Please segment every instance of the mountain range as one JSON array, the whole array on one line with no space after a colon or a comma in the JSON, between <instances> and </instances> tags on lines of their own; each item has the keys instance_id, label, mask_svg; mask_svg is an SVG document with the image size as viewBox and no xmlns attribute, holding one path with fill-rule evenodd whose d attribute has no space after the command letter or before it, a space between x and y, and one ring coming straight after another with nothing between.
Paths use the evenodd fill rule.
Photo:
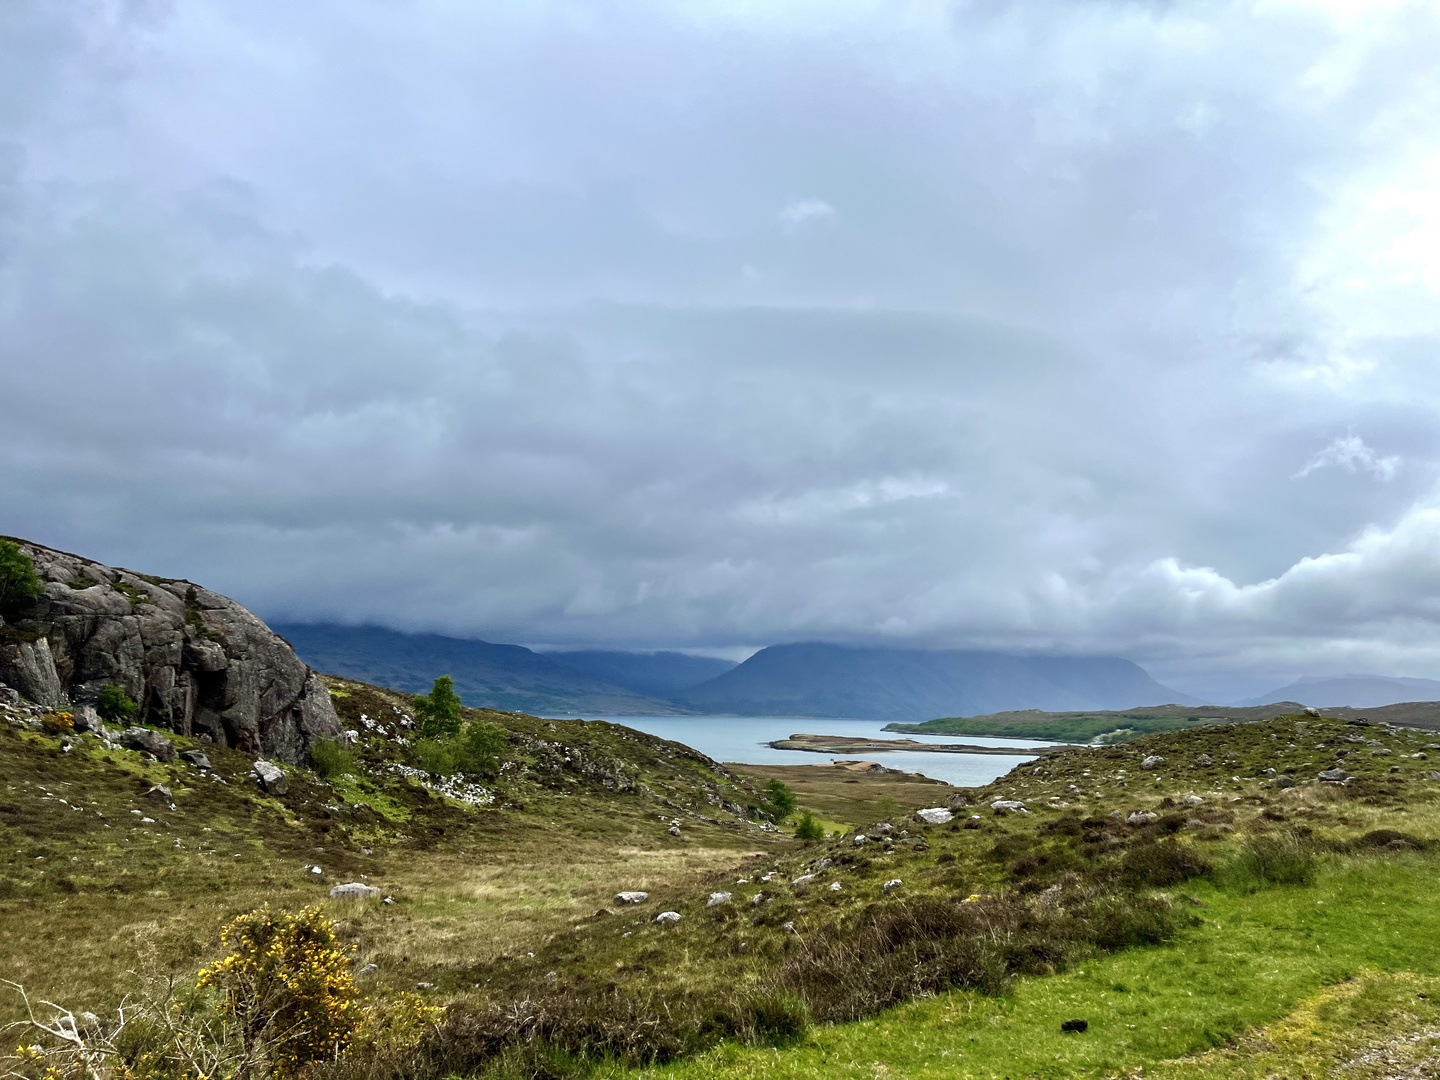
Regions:
<instances>
[{"instance_id":1,"label":"mountain range","mask_svg":"<svg viewBox=\"0 0 1440 1080\"><path fill-rule=\"evenodd\" d=\"M1440 681L1420 678L1352 674L1335 677L1303 677L1290 684L1259 697L1236 703L1243 706L1260 706L1286 701L1299 701L1315 706L1348 706L1358 708L1371 708L1399 703L1440 700Z\"/></svg>"},{"instance_id":2,"label":"mountain range","mask_svg":"<svg viewBox=\"0 0 1440 1080\"><path fill-rule=\"evenodd\" d=\"M321 671L409 692L424 692L438 675L449 674L466 704L555 716L690 713L875 719L900 722L1019 709L1121 709L1147 704L1195 701L1154 681L1140 666L1120 658L1017 655L982 651L897 649L809 643L779 645L760 650L742 664L672 652L636 653L591 650L540 653L520 646L364 627L288 624L275 627L307 662Z\"/></svg>"}]
</instances>

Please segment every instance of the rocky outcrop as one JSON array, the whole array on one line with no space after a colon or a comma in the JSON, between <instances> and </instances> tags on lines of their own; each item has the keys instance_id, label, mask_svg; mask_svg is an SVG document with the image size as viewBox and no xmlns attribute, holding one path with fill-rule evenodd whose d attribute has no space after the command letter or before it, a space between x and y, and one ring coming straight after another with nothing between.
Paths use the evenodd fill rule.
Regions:
<instances>
[{"instance_id":1,"label":"rocky outcrop","mask_svg":"<svg viewBox=\"0 0 1440 1080\"><path fill-rule=\"evenodd\" d=\"M0 627L0 680L48 708L92 703L106 684L119 684L140 706L138 721L290 763L302 763L315 739L339 736L342 729L325 685L284 640L238 603L186 581L142 575L20 540L46 588L31 617Z\"/></svg>"}]
</instances>

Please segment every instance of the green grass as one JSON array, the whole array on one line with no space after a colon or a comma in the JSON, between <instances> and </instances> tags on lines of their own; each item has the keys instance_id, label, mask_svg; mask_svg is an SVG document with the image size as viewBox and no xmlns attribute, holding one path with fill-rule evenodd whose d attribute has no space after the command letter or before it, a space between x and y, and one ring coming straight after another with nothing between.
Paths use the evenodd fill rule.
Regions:
<instances>
[{"instance_id":1,"label":"green grass","mask_svg":"<svg viewBox=\"0 0 1440 1080\"><path fill-rule=\"evenodd\" d=\"M917 734L938 734L1001 737L1082 743L1098 740L1105 742L1121 742L1147 734L1185 730L1205 721L1199 718L1160 717L1109 713L1099 715L1043 714L1035 719L1013 719L997 720L980 717L961 717L939 718L917 724L890 724L885 730Z\"/></svg>"},{"instance_id":2,"label":"green grass","mask_svg":"<svg viewBox=\"0 0 1440 1080\"><path fill-rule=\"evenodd\" d=\"M1438 867L1433 857L1408 856L1328 858L1314 886L1224 892L1205 882L1185 891L1202 902L1203 923L1174 945L1131 950L1090 960L1071 973L1023 980L1003 998L959 991L900 1007L868 1022L815 1029L801 1046L780 1050L723 1046L694 1060L631 1072L607 1069L601 1075L688 1080L703 1078L909 1077L1102 1077L1143 1070L1150 1076L1201 1075L1180 1059L1217 1048L1246 1032L1281 1019L1326 988L1372 973L1415 972L1431 989L1440 969L1440 906L1434 903ZM1337 1041L1364 1010L1365 1000L1331 1021ZM1091 1026L1085 1036L1061 1033L1062 1020L1086 1018ZM1373 993L1371 1017L1394 1005L1394 993ZM1399 995L1414 1005L1414 987ZM1243 1075L1244 1061L1230 1064Z\"/></svg>"}]
</instances>

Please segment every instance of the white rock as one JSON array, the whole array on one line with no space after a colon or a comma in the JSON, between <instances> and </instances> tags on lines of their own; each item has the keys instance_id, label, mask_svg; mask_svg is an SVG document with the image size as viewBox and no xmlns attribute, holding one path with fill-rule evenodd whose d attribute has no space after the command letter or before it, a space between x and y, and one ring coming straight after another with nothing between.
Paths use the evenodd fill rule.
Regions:
<instances>
[{"instance_id":1,"label":"white rock","mask_svg":"<svg viewBox=\"0 0 1440 1080\"><path fill-rule=\"evenodd\" d=\"M937 807L917 810L916 816L927 823L934 825L942 825L951 821L954 815L946 808Z\"/></svg>"},{"instance_id":2,"label":"white rock","mask_svg":"<svg viewBox=\"0 0 1440 1080\"><path fill-rule=\"evenodd\" d=\"M1142 770L1152 770L1163 764L1165 759L1159 755L1150 755L1143 759L1140 766Z\"/></svg>"},{"instance_id":3,"label":"white rock","mask_svg":"<svg viewBox=\"0 0 1440 1080\"><path fill-rule=\"evenodd\" d=\"M842 883L837 881L830 884L829 889L831 891L840 891L842 888Z\"/></svg>"},{"instance_id":4,"label":"white rock","mask_svg":"<svg viewBox=\"0 0 1440 1080\"><path fill-rule=\"evenodd\" d=\"M1200 796L1191 794L1185 797L1183 801L1185 805L1193 807L1203 805L1205 800Z\"/></svg>"},{"instance_id":5,"label":"white rock","mask_svg":"<svg viewBox=\"0 0 1440 1080\"><path fill-rule=\"evenodd\" d=\"M282 769L272 763L262 759L256 761L252 767L251 775L267 793L280 795L286 793L288 789L288 779Z\"/></svg>"},{"instance_id":6,"label":"white rock","mask_svg":"<svg viewBox=\"0 0 1440 1080\"><path fill-rule=\"evenodd\" d=\"M815 880L816 874L804 874L792 880L792 885L799 885L808 883Z\"/></svg>"},{"instance_id":7,"label":"white rock","mask_svg":"<svg viewBox=\"0 0 1440 1080\"><path fill-rule=\"evenodd\" d=\"M891 879L884 882L882 888L886 891L890 891L903 885L903 879Z\"/></svg>"},{"instance_id":8,"label":"white rock","mask_svg":"<svg viewBox=\"0 0 1440 1080\"><path fill-rule=\"evenodd\" d=\"M645 902L648 898L648 893L641 891L623 891L616 894L613 901L618 904L637 904Z\"/></svg>"},{"instance_id":9,"label":"white rock","mask_svg":"<svg viewBox=\"0 0 1440 1080\"><path fill-rule=\"evenodd\" d=\"M680 921L681 916L678 912L672 911L666 911L661 913L656 917L655 921L659 923L671 924Z\"/></svg>"},{"instance_id":10,"label":"white rock","mask_svg":"<svg viewBox=\"0 0 1440 1080\"><path fill-rule=\"evenodd\" d=\"M1150 811L1144 811L1138 810L1130 813L1127 819L1128 823L1134 825L1141 825L1150 823L1158 820L1158 814Z\"/></svg>"},{"instance_id":11,"label":"white rock","mask_svg":"<svg viewBox=\"0 0 1440 1080\"><path fill-rule=\"evenodd\" d=\"M990 805L993 810L1003 814L1011 812L1025 813L1029 813L1023 802L1018 800L1011 800L997 799L992 801Z\"/></svg>"},{"instance_id":12,"label":"white rock","mask_svg":"<svg viewBox=\"0 0 1440 1080\"><path fill-rule=\"evenodd\" d=\"M732 901L732 893L728 892L716 892L709 895L707 903L707 908L712 908Z\"/></svg>"},{"instance_id":13,"label":"white rock","mask_svg":"<svg viewBox=\"0 0 1440 1080\"><path fill-rule=\"evenodd\" d=\"M853 839L853 844L856 846L862 846L870 840L865 834L857 834Z\"/></svg>"},{"instance_id":14,"label":"white rock","mask_svg":"<svg viewBox=\"0 0 1440 1080\"><path fill-rule=\"evenodd\" d=\"M329 894L330 898L363 899L378 899L381 895L381 889L358 882L338 884L330 889Z\"/></svg>"}]
</instances>

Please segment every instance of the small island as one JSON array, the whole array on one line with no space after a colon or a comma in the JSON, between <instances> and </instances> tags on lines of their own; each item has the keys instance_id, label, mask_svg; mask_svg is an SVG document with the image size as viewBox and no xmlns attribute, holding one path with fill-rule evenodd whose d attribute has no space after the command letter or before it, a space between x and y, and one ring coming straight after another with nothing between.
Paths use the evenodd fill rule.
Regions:
<instances>
[{"instance_id":1,"label":"small island","mask_svg":"<svg viewBox=\"0 0 1440 1080\"><path fill-rule=\"evenodd\" d=\"M792 735L787 739L770 741L767 745L774 749L806 751L821 753L879 753L899 751L919 751L949 753L991 755L1030 756L1046 752L1049 748L1042 747L1030 748L996 747L951 743L923 743L910 739L889 740L801 733Z\"/></svg>"}]
</instances>

